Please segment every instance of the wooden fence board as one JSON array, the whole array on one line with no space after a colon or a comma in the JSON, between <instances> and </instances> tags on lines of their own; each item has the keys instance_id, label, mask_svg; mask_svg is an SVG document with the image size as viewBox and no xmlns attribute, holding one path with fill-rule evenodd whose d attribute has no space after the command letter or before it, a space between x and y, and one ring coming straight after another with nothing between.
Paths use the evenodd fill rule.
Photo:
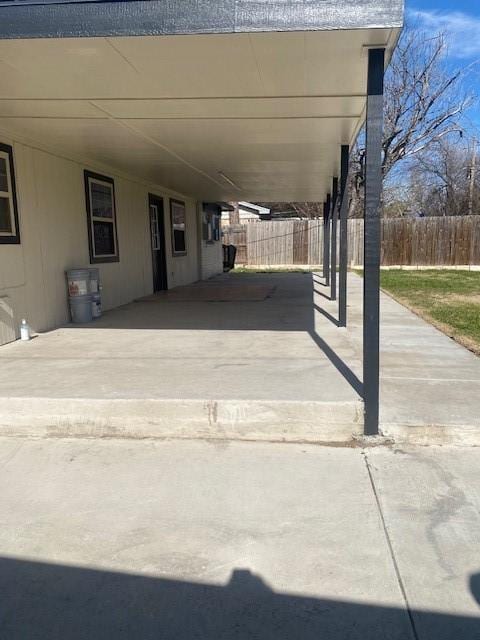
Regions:
<instances>
[{"instance_id":1,"label":"wooden fence board","mask_svg":"<svg viewBox=\"0 0 480 640\"><path fill-rule=\"evenodd\" d=\"M431 266L480 265L480 216L461 216L409 219L403 218L382 220L381 239L381 265ZM237 264L256 265L320 265L323 257L323 220L310 220L264 221L228 227L223 232L223 243L237 245ZM363 265L363 219L351 219L348 223L348 257L350 265Z\"/></svg>"}]
</instances>

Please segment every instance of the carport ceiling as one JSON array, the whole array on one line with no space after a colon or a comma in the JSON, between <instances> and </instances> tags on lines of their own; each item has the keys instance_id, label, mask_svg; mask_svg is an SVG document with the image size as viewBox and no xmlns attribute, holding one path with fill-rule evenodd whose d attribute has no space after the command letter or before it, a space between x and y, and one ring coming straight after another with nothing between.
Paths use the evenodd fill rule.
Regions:
<instances>
[{"instance_id":1,"label":"carport ceiling","mask_svg":"<svg viewBox=\"0 0 480 640\"><path fill-rule=\"evenodd\" d=\"M374 29L337 31L47 39L0 41L0 129L18 140L36 144L91 166L108 168L205 200L322 201L330 188L332 177L339 173L340 145L352 143L364 119L368 46L386 46L390 54L398 36L398 29Z\"/></svg>"}]
</instances>

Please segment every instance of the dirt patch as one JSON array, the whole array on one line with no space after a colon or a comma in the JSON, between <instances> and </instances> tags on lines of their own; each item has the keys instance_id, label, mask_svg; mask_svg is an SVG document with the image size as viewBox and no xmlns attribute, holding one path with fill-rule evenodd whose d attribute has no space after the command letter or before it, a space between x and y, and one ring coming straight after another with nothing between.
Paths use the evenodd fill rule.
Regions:
<instances>
[{"instance_id":1,"label":"dirt patch","mask_svg":"<svg viewBox=\"0 0 480 640\"><path fill-rule=\"evenodd\" d=\"M440 297L442 300L450 302L455 302L471 304L476 304L480 305L480 294L469 295L453 294L448 294Z\"/></svg>"},{"instance_id":2,"label":"dirt patch","mask_svg":"<svg viewBox=\"0 0 480 640\"><path fill-rule=\"evenodd\" d=\"M478 304L480 307L480 294L468 294L446 293L439 293L429 292L426 294L426 299L432 302L437 303L445 303L452 304L450 303L471 304Z\"/></svg>"}]
</instances>

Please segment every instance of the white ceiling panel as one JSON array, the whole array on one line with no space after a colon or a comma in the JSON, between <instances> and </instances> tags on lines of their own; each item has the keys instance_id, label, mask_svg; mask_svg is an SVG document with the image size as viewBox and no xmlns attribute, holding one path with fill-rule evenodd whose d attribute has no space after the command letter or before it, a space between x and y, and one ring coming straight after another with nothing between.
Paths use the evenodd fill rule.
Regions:
<instances>
[{"instance_id":1,"label":"white ceiling panel","mask_svg":"<svg viewBox=\"0 0 480 640\"><path fill-rule=\"evenodd\" d=\"M224 200L322 200L331 186L333 176L339 173L340 145L350 143L362 122L365 104L367 45L387 46L389 55L399 31L369 30L153 37L79 38L0 41L0 128L12 136L44 146L67 157L108 167L201 199ZM223 172L235 186L220 176Z\"/></svg>"},{"instance_id":2,"label":"white ceiling panel","mask_svg":"<svg viewBox=\"0 0 480 640\"><path fill-rule=\"evenodd\" d=\"M94 104L108 112L113 117L123 119L182 119L269 118L333 118L350 117L357 119L361 116L364 105L364 98L359 96L325 97L300 96L296 97L214 98L163 99L105 100L95 100ZM0 111L3 103L0 99Z\"/></svg>"}]
</instances>

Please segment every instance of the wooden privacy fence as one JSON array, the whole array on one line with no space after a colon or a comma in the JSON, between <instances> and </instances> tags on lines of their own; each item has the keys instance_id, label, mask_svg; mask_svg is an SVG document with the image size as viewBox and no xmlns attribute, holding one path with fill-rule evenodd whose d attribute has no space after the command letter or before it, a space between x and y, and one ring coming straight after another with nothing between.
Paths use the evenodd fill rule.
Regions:
<instances>
[{"instance_id":1,"label":"wooden privacy fence","mask_svg":"<svg viewBox=\"0 0 480 640\"><path fill-rule=\"evenodd\" d=\"M386 219L381 221L381 265L428 266L480 265L480 216L460 216L407 219ZM237 264L252 265L318 265L322 263L323 221L316 219L305 221L283 221L255 222L224 229L223 243L237 245ZM363 219L353 219L348 221L349 266L363 265Z\"/></svg>"},{"instance_id":2,"label":"wooden privacy fence","mask_svg":"<svg viewBox=\"0 0 480 640\"><path fill-rule=\"evenodd\" d=\"M323 221L317 219L301 221L269 221L253 222L224 229L223 240L224 244L233 244L237 246L237 264L254 265L317 265L321 263L323 252L322 246L323 238Z\"/></svg>"}]
</instances>

